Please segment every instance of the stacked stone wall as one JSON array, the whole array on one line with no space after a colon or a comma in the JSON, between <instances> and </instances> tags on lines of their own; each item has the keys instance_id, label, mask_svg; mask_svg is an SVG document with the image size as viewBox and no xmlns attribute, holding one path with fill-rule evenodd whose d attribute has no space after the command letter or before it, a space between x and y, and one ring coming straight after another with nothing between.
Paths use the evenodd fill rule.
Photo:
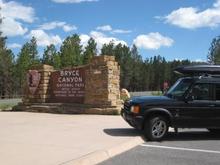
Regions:
<instances>
[{"instance_id":1,"label":"stacked stone wall","mask_svg":"<svg viewBox=\"0 0 220 165\"><path fill-rule=\"evenodd\" d=\"M94 108L95 107L99 108L102 107L104 108L109 107L109 108L114 107L119 107L120 101L120 86L119 88L120 80L120 67L116 61L114 56L95 56L90 62L89 64L85 66L85 92L84 105L90 105ZM51 100L51 87L50 83L51 79L51 73L55 71L53 67L48 65L44 65L40 66L31 68L33 70L37 70L40 74L41 78L37 89L35 93L31 94L29 90L24 98L24 102L31 104L40 103L54 103Z\"/></svg>"},{"instance_id":2,"label":"stacked stone wall","mask_svg":"<svg viewBox=\"0 0 220 165\"><path fill-rule=\"evenodd\" d=\"M85 104L90 104L102 106L116 106L118 105L118 101L120 97L119 85L120 77L120 69L118 64L115 60L115 56L97 56L92 59L90 63L89 68L86 72L86 89Z\"/></svg>"}]
</instances>

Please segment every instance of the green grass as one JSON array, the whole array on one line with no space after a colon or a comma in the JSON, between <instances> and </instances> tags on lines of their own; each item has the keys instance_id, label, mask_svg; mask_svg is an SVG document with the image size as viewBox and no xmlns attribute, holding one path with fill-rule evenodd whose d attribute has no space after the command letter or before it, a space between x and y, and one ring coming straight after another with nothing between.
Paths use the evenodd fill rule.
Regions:
<instances>
[{"instance_id":1,"label":"green grass","mask_svg":"<svg viewBox=\"0 0 220 165\"><path fill-rule=\"evenodd\" d=\"M154 96L162 96L164 94L160 91L153 91L151 94Z\"/></svg>"},{"instance_id":2,"label":"green grass","mask_svg":"<svg viewBox=\"0 0 220 165\"><path fill-rule=\"evenodd\" d=\"M8 110L12 108L14 106L18 104L18 102L21 102L21 99L4 99L0 100L0 110Z\"/></svg>"},{"instance_id":3,"label":"green grass","mask_svg":"<svg viewBox=\"0 0 220 165\"><path fill-rule=\"evenodd\" d=\"M16 105L12 104L1 104L0 107L1 110L6 110L10 109L14 106Z\"/></svg>"}]
</instances>

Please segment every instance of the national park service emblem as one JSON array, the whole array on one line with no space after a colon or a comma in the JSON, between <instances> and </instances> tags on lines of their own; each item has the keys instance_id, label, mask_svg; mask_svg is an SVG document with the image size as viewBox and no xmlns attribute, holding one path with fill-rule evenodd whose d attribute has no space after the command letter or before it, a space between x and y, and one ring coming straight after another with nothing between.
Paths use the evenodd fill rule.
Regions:
<instances>
[{"instance_id":1,"label":"national park service emblem","mask_svg":"<svg viewBox=\"0 0 220 165\"><path fill-rule=\"evenodd\" d=\"M41 74L36 70L29 70L27 76L28 87L31 94L33 95L36 91L38 87L40 80Z\"/></svg>"}]
</instances>

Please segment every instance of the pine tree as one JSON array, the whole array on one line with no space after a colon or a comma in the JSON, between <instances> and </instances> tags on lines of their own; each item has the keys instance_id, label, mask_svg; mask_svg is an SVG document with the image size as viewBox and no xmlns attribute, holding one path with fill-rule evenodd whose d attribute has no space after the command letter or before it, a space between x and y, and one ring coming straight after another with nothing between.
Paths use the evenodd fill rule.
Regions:
<instances>
[{"instance_id":1,"label":"pine tree","mask_svg":"<svg viewBox=\"0 0 220 165\"><path fill-rule=\"evenodd\" d=\"M17 79L18 84L17 85L18 93L21 94L23 93L22 89L24 84L26 80L26 74L31 65L31 60L30 51L29 47L30 49L30 45L31 44L27 43L22 46L24 47L22 47L17 59L16 66L17 69L16 76L18 80Z\"/></svg>"},{"instance_id":2,"label":"pine tree","mask_svg":"<svg viewBox=\"0 0 220 165\"><path fill-rule=\"evenodd\" d=\"M75 34L71 36L66 38L63 43L60 49L60 54L62 68L63 67L77 66L82 64L82 46L80 44L80 40L79 35Z\"/></svg>"},{"instance_id":3,"label":"pine tree","mask_svg":"<svg viewBox=\"0 0 220 165\"><path fill-rule=\"evenodd\" d=\"M23 45L20 52L19 51L18 57L16 63L16 70L17 68L16 76L18 80L16 81L18 82L17 87L19 94L22 94L23 92L22 90L26 80L26 74L27 72L31 67L32 66L39 64L40 62L37 49L37 45L36 38L32 37L32 39L28 42Z\"/></svg>"},{"instance_id":4,"label":"pine tree","mask_svg":"<svg viewBox=\"0 0 220 165\"><path fill-rule=\"evenodd\" d=\"M139 91L141 90L143 85L144 85L142 81L141 82L142 78L142 71L143 73L142 62L143 64L142 58L138 51L136 46L134 44L131 49L132 66L132 76L131 85L132 91Z\"/></svg>"},{"instance_id":5,"label":"pine tree","mask_svg":"<svg viewBox=\"0 0 220 165\"><path fill-rule=\"evenodd\" d=\"M209 50L207 58L208 58L208 62L211 64L220 64L220 36L217 37L213 39L210 47Z\"/></svg>"},{"instance_id":6,"label":"pine tree","mask_svg":"<svg viewBox=\"0 0 220 165\"><path fill-rule=\"evenodd\" d=\"M44 64L52 65L55 69L60 69L61 67L61 62L60 53L58 53L54 44L52 44L48 46L47 47L44 51L42 62Z\"/></svg>"},{"instance_id":7,"label":"pine tree","mask_svg":"<svg viewBox=\"0 0 220 165\"><path fill-rule=\"evenodd\" d=\"M43 64L54 65L54 58L57 54L56 49L54 44L50 44L52 45L47 46L45 50L44 51L42 62Z\"/></svg>"},{"instance_id":8,"label":"pine tree","mask_svg":"<svg viewBox=\"0 0 220 165\"><path fill-rule=\"evenodd\" d=\"M38 54L37 45L37 41L35 37L32 37L32 38L29 43L29 51L31 59L31 65L35 65L40 63L40 62Z\"/></svg>"},{"instance_id":9,"label":"pine tree","mask_svg":"<svg viewBox=\"0 0 220 165\"><path fill-rule=\"evenodd\" d=\"M11 50L6 47L6 40L7 38L2 36L2 32L0 32L0 94L1 98L10 97L12 97L11 96L13 92L13 74L14 60L14 56ZM1 18L0 20L0 25L1 23Z\"/></svg>"},{"instance_id":10,"label":"pine tree","mask_svg":"<svg viewBox=\"0 0 220 165\"><path fill-rule=\"evenodd\" d=\"M114 55L114 48L115 46L113 41L109 42L111 43L105 44L103 45L101 49L101 55L111 55L109 56Z\"/></svg>"},{"instance_id":11,"label":"pine tree","mask_svg":"<svg viewBox=\"0 0 220 165\"><path fill-rule=\"evenodd\" d=\"M56 53L53 57L52 61L53 63L53 67L56 69L61 69L62 66L61 61L61 57L60 53Z\"/></svg>"},{"instance_id":12,"label":"pine tree","mask_svg":"<svg viewBox=\"0 0 220 165\"><path fill-rule=\"evenodd\" d=\"M130 86L132 74L131 65L132 62L130 48L127 46L120 43L114 47L113 52L112 54L115 56L117 62L119 63L120 67L120 86L121 88L125 88L129 90L130 90ZM107 50L112 51L111 49L112 45L111 42L108 47L111 48Z\"/></svg>"},{"instance_id":13,"label":"pine tree","mask_svg":"<svg viewBox=\"0 0 220 165\"><path fill-rule=\"evenodd\" d=\"M83 64L88 64L92 57L94 57L97 53L97 44L93 38L90 38L88 42L88 44L85 48L85 50L83 54Z\"/></svg>"}]
</instances>

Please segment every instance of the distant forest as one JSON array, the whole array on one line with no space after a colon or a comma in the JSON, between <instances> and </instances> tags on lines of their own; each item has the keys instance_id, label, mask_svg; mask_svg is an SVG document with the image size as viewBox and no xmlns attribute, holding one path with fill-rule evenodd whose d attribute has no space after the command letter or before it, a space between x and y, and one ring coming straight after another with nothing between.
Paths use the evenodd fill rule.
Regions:
<instances>
[{"instance_id":1,"label":"distant forest","mask_svg":"<svg viewBox=\"0 0 220 165\"><path fill-rule=\"evenodd\" d=\"M97 45L94 39L90 38L86 47L84 49L80 43L80 39L79 35L75 34L66 38L61 45L60 50L56 50L56 46L52 44L47 46L44 51L43 55L40 59L38 52L37 45L37 41L34 37L28 42L23 45L19 53L15 56L11 50L7 48L6 42L7 38L2 36L0 32L0 94L1 98L19 96L23 95L23 86L26 80L26 72L31 66L41 64L48 64L54 66L55 69L60 69L68 67L72 67L81 65L88 64L91 58L97 54ZM104 44L99 55L113 55L119 63L121 71L120 80L120 87L128 89L130 91L150 91L161 90L163 83L167 81L170 86L178 79L178 75L173 73L173 69L181 65L198 64L198 62L193 62L189 60L180 60L168 61L163 57L159 55L149 58L143 59L141 54L138 51L136 46L129 47L121 44L116 45L112 42ZM220 64L220 37L216 37L211 44L209 51L208 50L207 62L213 64Z\"/></svg>"}]
</instances>

